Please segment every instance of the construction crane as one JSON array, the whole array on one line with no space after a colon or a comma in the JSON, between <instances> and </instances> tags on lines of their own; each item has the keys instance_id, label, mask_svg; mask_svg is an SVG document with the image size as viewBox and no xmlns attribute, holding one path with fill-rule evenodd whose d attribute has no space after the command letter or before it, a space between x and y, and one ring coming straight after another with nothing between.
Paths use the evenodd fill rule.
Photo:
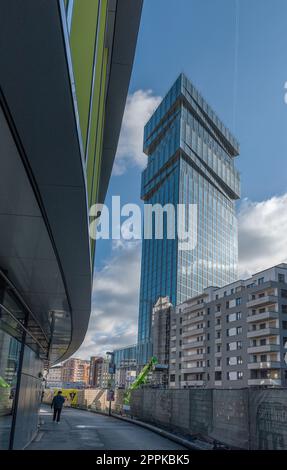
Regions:
<instances>
[{"instance_id":1,"label":"construction crane","mask_svg":"<svg viewBox=\"0 0 287 470\"><path fill-rule=\"evenodd\" d=\"M125 393L124 398L124 402L125 408L129 407L130 403L131 393L134 390L138 389L142 384L146 383L147 377L149 373L154 367L158 362L156 357L153 356L150 360L143 368L136 378L135 380L130 386Z\"/></svg>"}]
</instances>

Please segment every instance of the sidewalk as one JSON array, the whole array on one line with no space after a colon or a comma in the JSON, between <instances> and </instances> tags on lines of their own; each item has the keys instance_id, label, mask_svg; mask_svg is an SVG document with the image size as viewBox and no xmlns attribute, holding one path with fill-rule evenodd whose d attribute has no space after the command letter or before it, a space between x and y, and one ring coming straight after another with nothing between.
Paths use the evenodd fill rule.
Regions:
<instances>
[{"instance_id":1,"label":"sidewalk","mask_svg":"<svg viewBox=\"0 0 287 470\"><path fill-rule=\"evenodd\" d=\"M43 423L36 438L27 448L27 450L180 450L185 448L176 443L153 432L147 429L142 428L134 424L111 417L97 414L85 411L64 408L62 414L60 424L52 422L52 410L46 406L41 406L40 418Z\"/></svg>"}]
</instances>

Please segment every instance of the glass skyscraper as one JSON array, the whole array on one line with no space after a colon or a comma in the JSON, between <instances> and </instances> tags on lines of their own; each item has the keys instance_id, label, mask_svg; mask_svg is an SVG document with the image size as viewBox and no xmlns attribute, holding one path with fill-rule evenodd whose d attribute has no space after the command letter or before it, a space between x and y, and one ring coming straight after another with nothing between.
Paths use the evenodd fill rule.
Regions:
<instances>
[{"instance_id":1,"label":"glass skyscraper","mask_svg":"<svg viewBox=\"0 0 287 470\"><path fill-rule=\"evenodd\" d=\"M152 354L151 333L151 324L152 308L159 296L169 296L171 302L175 305L201 293L208 286L221 286L233 282L237 276L238 252L238 234L235 202L240 196L240 178L234 164L234 159L239 153L239 144L215 113L184 74L181 74L167 94L146 125L144 131L144 151L148 157L147 166L142 174L141 196L145 204L174 204L195 204L197 213L196 235L197 240L193 249L180 250L178 237L167 239L167 222L164 218L164 234L162 239L143 239L142 254L138 338L138 364L145 364ZM186 222L188 225L188 211Z\"/></svg>"}]
</instances>

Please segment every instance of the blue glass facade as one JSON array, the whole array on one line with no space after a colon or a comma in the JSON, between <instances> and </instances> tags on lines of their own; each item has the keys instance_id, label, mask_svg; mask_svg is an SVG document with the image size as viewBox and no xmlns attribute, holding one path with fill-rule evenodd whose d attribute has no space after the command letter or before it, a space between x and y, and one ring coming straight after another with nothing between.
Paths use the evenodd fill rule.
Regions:
<instances>
[{"instance_id":1,"label":"blue glass facade","mask_svg":"<svg viewBox=\"0 0 287 470\"><path fill-rule=\"evenodd\" d=\"M167 239L166 234L167 222L164 218L164 235L162 239L143 239L138 334L138 363L145 364L152 353L151 334L151 314L153 306L159 296L169 296L171 302L175 305L201 293L208 285L221 286L234 281L237 276L238 247L237 240L237 221L235 213L235 200L240 197L240 179L233 160L239 153L239 144L184 74L181 74L146 125L144 132L144 150L148 157L148 164L142 175L141 198L148 204L195 204L197 213L196 242L193 249L180 250L178 239Z\"/></svg>"},{"instance_id":2,"label":"blue glass facade","mask_svg":"<svg viewBox=\"0 0 287 470\"><path fill-rule=\"evenodd\" d=\"M129 361L136 360L137 358L137 345L132 345L123 348L117 349L113 351L114 355L114 362L116 366L116 368L119 368L122 361Z\"/></svg>"}]
</instances>

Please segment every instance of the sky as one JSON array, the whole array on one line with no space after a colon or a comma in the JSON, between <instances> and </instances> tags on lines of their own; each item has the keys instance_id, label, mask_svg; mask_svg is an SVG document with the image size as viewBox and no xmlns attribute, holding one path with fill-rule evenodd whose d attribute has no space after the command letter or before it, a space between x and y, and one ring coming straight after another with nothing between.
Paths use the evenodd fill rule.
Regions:
<instances>
[{"instance_id":1,"label":"sky","mask_svg":"<svg viewBox=\"0 0 287 470\"><path fill-rule=\"evenodd\" d=\"M287 79L287 4L286 0L145 0L143 10L134 65L118 149L106 201L107 207L111 206L112 195L121 196L121 204L130 203L140 204L140 189L141 173L146 163L146 157L142 152L143 126L181 72L185 73L240 142L240 154L235 163L241 174L241 199L237 205L239 228L239 277L244 278L257 271L287 260L287 105L284 99ZM84 343L75 356L84 358L136 342L138 308L141 248L141 242L97 240L92 316Z\"/></svg>"}]
</instances>

